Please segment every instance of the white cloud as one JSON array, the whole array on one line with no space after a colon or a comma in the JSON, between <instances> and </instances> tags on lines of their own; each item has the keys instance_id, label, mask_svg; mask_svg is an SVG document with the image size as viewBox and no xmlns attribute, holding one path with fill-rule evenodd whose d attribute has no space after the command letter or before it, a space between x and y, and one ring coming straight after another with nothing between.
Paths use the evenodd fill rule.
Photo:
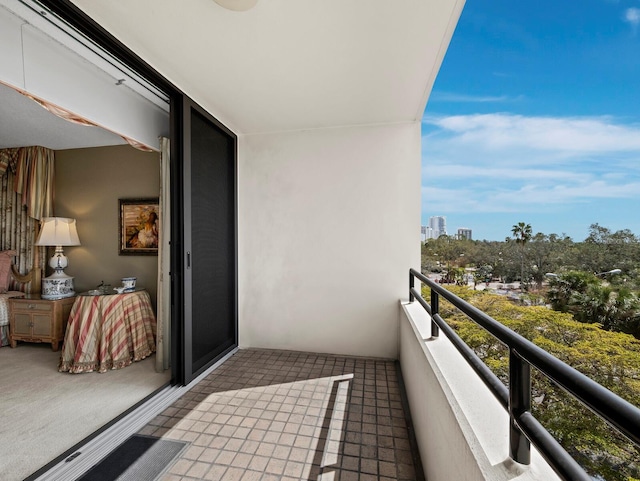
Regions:
<instances>
[{"instance_id":1,"label":"white cloud","mask_svg":"<svg viewBox=\"0 0 640 481\"><path fill-rule=\"evenodd\" d=\"M581 202L596 198L629 198L636 197L640 187L640 182L635 182L619 184L612 184L597 180L591 180L590 182L571 185L567 184L543 185L527 184L514 191L496 193L493 197L493 201L536 205L545 204L552 204L570 202Z\"/></svg>"},{"instance_id":2,"label":"white cloud","mask_svg":"<svg viewBox=\"0 0 640 481\"><path fill-rule=\"evenodd\" d=\"M629 23L634 27L637 27L640 23L640 8L631 7L631 8L626 9L624 17L624 20Z\"/></svg>"},{"instance_id":3,"label":"white cloud","mask_svg":"<svg viewBox=\"0 0 640 481\"><path fill-rule=\"evenodd\" d=\"M489 206L482 200L477 198L472 191L462 186L455 188L429 187L422 186L422 203L424 211L435 213L436 212L444 213L461 212L465 213L476 212L503 212L507 210L496 210L495 206Z\"/></svg>"},{"instance_id":4,"label":"white cloud","mask_svg":"<svg viewBox=\"0 0 640 481\"><path fill-rule=\"evenodd\" d=\"M478 96L459 94L449 92L435 91L430 95L429 102L447 102L470 103L494 103L515 100L505 95L499 96Z\"/></svg>"},{"instance_id":5,"label":"white cloud","mask_svg":"<svg viewBox=\"0 0 640 481\"><path fill-rule=\"evenodd\" d=\"M534 117L506 114L488 114L439 117L424 117L425 133L423 140L423 208L430 212L441 212L445 214L453 212L508 212L539 211L542 205L546 211L565 210L573 206L588 212L590 203L602 199L636 199L640 191L640 125L623 125L608 117L584 118Z\"/></svg>"},{"instance_id":6,"label":"white cloud","mask_svg":"<svg viewBox=\"0 0 640 481\"><path fill-rule=\"evenodd\" d=\"M553 206L586 205L595 199L606 199L635 198L640 188L640 182L635 182L618 185L594 180L587 183L575 185L562 184L552 185L545 185L527 184L510 188L501 188L482 190L473 189L468 186L457 188L431 187L423 186L423 205L428 206L429 212L456 213L538 212L544 207L548 212L552 211Z\"/></svg>"},{"instance_id":7,"label":"white cloud","mask_svg":"<svg viewBox=\"0 0 640 481\"><path fill-rule=\"evenodd\" d=\"M464 178L477 178L531 180L536 179L557 181L562 180L577 181L589 179L589 175L582 173L556 170L532 169L516 169L512 167L506 168L496 168L486 165L474 166L457 164L441 163L429 165L427 161L425 170L431 178L443 178L454 176L459 179Z\"/></svg>"},{"instance_id":8,"label":"white cloud","mask_svg":"<svg viewBox=\"0 0 640 481\"><path fill-rule=\"evenodd\" d=\"M505 114L477 114L442 117L425 117L422 122L439 128L456 136L456 142L469 143L488 149L497 150L508 148L517 148L576 154L631 151L640 150L640 126L628 126L615 124L609 117L583 118L533 117Z\"/></svg>"}]
</instances>

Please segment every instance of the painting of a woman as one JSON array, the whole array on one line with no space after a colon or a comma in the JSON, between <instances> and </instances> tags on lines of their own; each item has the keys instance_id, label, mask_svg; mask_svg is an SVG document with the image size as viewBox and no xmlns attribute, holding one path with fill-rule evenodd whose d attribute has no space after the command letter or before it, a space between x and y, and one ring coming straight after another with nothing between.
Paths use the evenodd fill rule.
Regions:
<instances>
[{"instance_id":1,"label":"painting of a woman","mask_svg":"<svg viewBox=\"0 0 640 481\"><path fill-rule=\"evenodd\" d=\"M158 248L158 230L157 221L158 217L155 211L151 211L148 215L147 219L142 228L137 231L127 242L127 247L136 248Z\"/></svg>"},{"instance_id":2,"label":"painting of a woman","mask_svg":"<svg viewBox=\"0 0 640 481\"><path fill-rule=\"evenodd\" d=\"M121 232L120 239L121 239L120 254L157 254L159 242L159 226L158 203L156 199L126 200L120 199Z\"/></svg>"}]
</instances>

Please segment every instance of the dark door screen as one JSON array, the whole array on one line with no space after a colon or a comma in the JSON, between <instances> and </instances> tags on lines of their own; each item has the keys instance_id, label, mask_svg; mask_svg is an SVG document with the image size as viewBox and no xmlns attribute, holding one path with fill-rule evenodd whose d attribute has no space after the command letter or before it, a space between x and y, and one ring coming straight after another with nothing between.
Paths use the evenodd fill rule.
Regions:
<instances>
[{"instance_id":1,"label":"dark door screen","mask_svg":"<svg viewBox=\"0 0 640 481\"><path fill-rule=\"evenodd\" d=\"M185 204L190 203L189 212L185 217L185 267L185 324L191 324L185 326L185 354L188 368L190 356L191 368L185 373L188 381L237 345L236 284L236 223L235 204L236 158L235 138L204 114L191 105L190 114L190 135L184 139L188 145L184 181L189 184L185 191L190 196Z\"/></svg>"}]
</instances>

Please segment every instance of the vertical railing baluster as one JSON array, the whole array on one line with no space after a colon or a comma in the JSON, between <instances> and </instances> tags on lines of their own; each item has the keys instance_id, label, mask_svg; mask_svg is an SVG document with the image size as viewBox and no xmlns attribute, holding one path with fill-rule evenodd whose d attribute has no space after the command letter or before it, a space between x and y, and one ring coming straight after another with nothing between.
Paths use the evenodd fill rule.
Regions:
<instances>
[{"instance_id":1,"label":"vertical railing baluster","mask_svg":"<svg viewBox=\"0 0 640 481\"><path fill-rule=\"evenodd\" d=\"M526 465L530 464L530 442L518 427L515 420L522 414L531 410L531 385L530 364L522 359L514 349L510 349L509 368L509 405L510 427L510 457L518 463Z\"/></svg>"},{"instance_id":2,"label":"vertical railing baluster","mask_svg":"<svg viewBox=\"0 0 640 481\"><path fill-rule=\"evenodd\" d=\"M531 413L531 371L532 365L543 375L555 381L577 400L581 401L600 417L610 423L615 429L629 438L636 446L640 446L640 410L636 407L520 336L489 316L448 291L418 271L410 269L410 301L417 300L431 317L431 337L437 338L441 329L434 319L441 323L444 333L499 401L509 412L509 458L522 465L531 465L531 442L535 445L538 451L562 479L590 481L591 477L584 470ZM509 347L509 376L508 389L488 367L439 315L439 292L452 305L464 313L467 317ZM414 287L416 278L423 285L430 287L430 306L421 294L421 289Z\"/></svg>"},{"instance_id":3,"label":"vertical railing baluster","mask_svg":"<svg viewBox=\"0 0 640 481\"><path fill-rule=\"evenodd\" d=\"M431 289L431 315L432 319L431 326L431 337L436 339L439 335L439 328L437 324L433 319L439 312L439 297L437 292L433 289Z\"/></svg>"},{"instance_id":4,"label":"vertical railing baluster","mask_svg":"<svg viewBox=\"0 0 640 481\"><path fill-rule=\"evenodd\" d=\"M410 270L409 275L409 302L414 302L414 296L412 291L414 287L414 280L415 278L412 272Z\"/></svg>"}]
</instances>

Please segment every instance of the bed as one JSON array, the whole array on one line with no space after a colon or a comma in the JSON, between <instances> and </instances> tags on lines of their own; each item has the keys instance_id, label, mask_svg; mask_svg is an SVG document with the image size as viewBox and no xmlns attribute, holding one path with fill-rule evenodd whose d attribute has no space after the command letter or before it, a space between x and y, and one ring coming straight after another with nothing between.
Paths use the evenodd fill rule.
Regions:
<instances>
[{"instance_id":1,"label":"bed","mask_svg":"<svg viewBox=\"0 0 640 481\"><path fill-rule=\"evenodd\" d=\"M13 260L17 253L15 250L0 251L0 348L9 344L9 314L8 299L14 297L24 297L25 293L14 288L19 287L26 281L30 280L31 276L20 276L12 266Z\"/></svg>"},{"instance_id":2,"label":"bed","mask_svg":"<svg viewBox=\"0 0 640 481\"><path fill-rule=\"evenodd\" d=\"M5 293L0 293L0 347L3 347L9 345L9 316L8 299L14 297L24 297L26 293L19 291L9 291Z\"/></svg>"}]
</instances>

